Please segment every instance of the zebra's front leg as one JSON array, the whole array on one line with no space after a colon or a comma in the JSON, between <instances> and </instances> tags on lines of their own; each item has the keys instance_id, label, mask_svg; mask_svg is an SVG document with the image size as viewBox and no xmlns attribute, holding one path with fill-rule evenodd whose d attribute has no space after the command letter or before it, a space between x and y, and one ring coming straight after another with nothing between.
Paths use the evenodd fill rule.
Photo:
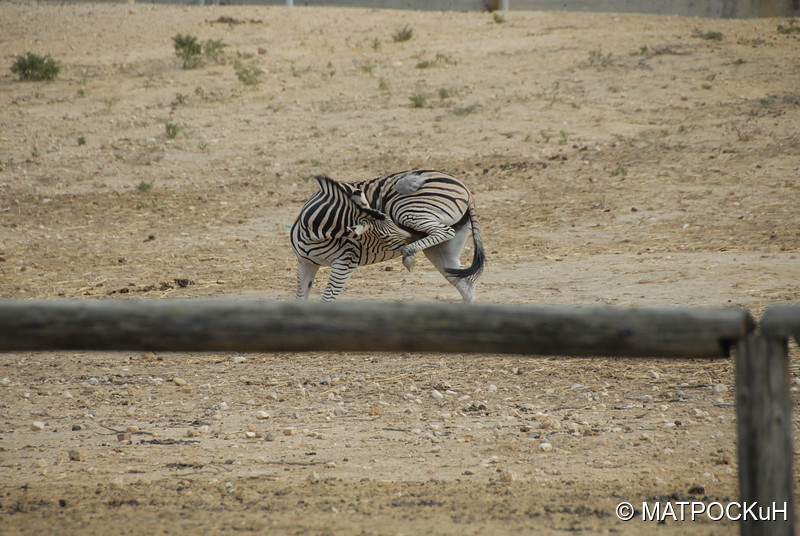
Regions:
<instances>
[{"instance_id":1,"label":"zebra's front leg","mask_svg":"<svg viewBox=\"0 0 800 536\"><path fill-rule=\"evenodd\" d=\"M322 297L322 302L334 301L338 296L355 271L358 265L358 259L356 255L351 253L347 253L333 261L328 283Z\"/></svg>"},{"instance_id":2,"label":"zebra's front leg","mask_svg":"<svg viewBox=\"0 0 800 536\"><path fill-rule=\"evenodd\" d=\"M414 255L418 252L428 248L442 243L452 239L455 235L455 231L452 227L441 224L437 222L432 222L425 225L411 227L416 230L428 234L425 237L405 246L401 249L403 262L408 271L412 271L415 263Z\"/></svg>"}]
</instances>

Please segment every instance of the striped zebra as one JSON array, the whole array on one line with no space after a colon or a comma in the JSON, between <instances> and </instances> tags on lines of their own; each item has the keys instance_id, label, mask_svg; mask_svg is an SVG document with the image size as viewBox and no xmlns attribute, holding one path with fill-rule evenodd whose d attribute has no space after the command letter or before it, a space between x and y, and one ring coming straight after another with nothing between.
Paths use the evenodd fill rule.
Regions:
<instances>
[{"instance_id":1,"label":"striped zebra","mask_svg":"<svg viewBox=\"0 0 800 536\"><path fill-rule=\"evenodd\" d=\"M316 177L321 187L305 204L292 228L291 239L293 248L298 258L298 278L297 299L307 299L314 278L320 266L332 266L330 278L322 298L324 302L335 299L358 266L372 264L402 256L404 265L409 271L413 270L416 252L422 251L445 278L459 290L464 301L470 302L474 299L475 287L485 265L485 257L472 195L461 180L437 170L415 170L400 172L369 180L349 183L340 183L324 177ZM459 257L471 231L475 248L471 266L462 268Z\"/></svg>"}]
</instances>

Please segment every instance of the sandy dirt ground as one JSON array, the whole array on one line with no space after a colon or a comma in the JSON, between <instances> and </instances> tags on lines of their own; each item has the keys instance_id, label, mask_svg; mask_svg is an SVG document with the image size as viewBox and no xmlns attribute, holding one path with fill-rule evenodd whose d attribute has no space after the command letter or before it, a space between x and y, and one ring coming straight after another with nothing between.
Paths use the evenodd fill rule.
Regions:
<instances>
[{"instance_id":1,"label":"sandy dirt ground","mask_svg":"<svg viewBox=\"0 0 800 536\"><path fill-rule=\"evenodd\" d=\"M348 9L20 3L1 2L0 24L0 297L11 298L157 299L179 297L293 298L296 277L287 231L320 172L341 180L359 180L409 168L438 168L463 177L475 195L489 261L477 298L489 303L740 306L758 316L768 304L800 299L800 35L787 20L716 20L632 15L514 12L505 15ZM620 502L726 502L738 499L732 360L548 359L528 356L344 353L334 354L185 354L53 352L0 354L0 534L530 534L731 534L733 521L619 521L614 508ZM458 301L457 292L422 258L412 274L397 262L358 269L342 300ZM53 82L21 82L9 71L17 55L50 53L62 66ZM226 44L220 56L204 55L200 66L184 70L172 47L177 33ZM405 27L414 33L406 42L393 39Z\"/></svg>"}]
</instances>

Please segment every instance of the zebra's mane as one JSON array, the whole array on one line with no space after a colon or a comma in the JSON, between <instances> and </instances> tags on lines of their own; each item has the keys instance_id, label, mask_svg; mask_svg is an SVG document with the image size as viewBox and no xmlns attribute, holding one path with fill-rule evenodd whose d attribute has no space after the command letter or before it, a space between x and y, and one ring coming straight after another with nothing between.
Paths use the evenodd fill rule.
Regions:
<instances>
[{"instance_id":1,"label":"zebra's mane","mask_svg":"<svg viewBox=\"0 0 800 536\"><path fill-rule=\"evenodd\" d=\"M351 203L355 207L361 212L379 221L384 221L387 216L382 212L366 205L355 202L352 198L355 189L324 175L318 175L315 177L322 191L328 193L335 189L340 190Z\"/></svg>"}]
</instances>

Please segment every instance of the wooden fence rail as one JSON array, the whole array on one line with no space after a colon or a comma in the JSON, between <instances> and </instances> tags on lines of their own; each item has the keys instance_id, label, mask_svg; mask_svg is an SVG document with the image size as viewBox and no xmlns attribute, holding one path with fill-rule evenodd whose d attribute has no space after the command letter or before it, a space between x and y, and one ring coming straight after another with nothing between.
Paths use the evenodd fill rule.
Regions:
<instances>
[{"instance_id":1,"label":"wooden fence rail","mask_svg":"<svg viewBox=\"0 0 800 536\"><path fill-rule=\"evenodd\" d=\"M736 347L736 397L740 503L774 507L787 515L770 522L743 518L740 527L742 535L794 535L792 433L788 340L791 336L800 342L800 305L779 305L768 308L762 318L760 335L755 332L756 323L746 310L735 308L666 308L525 306L357 302L317 303L198 299L194 300L0 300L0 351L87 350L232 351L243 352L314 351L407 351L617 357L722 358Z\"/></svg>"},{"instance_id":2,"label":"wooden fence rail","mask_svg":"<svg viewBox=\"0 0 800 536\"><path fill-rule=\"evenodd\" d=\"M0 351L27 350L127 350L268 352L275 351L392 351L477 352L577 356L708 358L728 357L730 348L755 327L749 312L734 308L710 309L666 308L524 306L359 302L314 303L310 302L274 302L251 300L197 300L0 300Z\"/></svg>"}]
</instances>

